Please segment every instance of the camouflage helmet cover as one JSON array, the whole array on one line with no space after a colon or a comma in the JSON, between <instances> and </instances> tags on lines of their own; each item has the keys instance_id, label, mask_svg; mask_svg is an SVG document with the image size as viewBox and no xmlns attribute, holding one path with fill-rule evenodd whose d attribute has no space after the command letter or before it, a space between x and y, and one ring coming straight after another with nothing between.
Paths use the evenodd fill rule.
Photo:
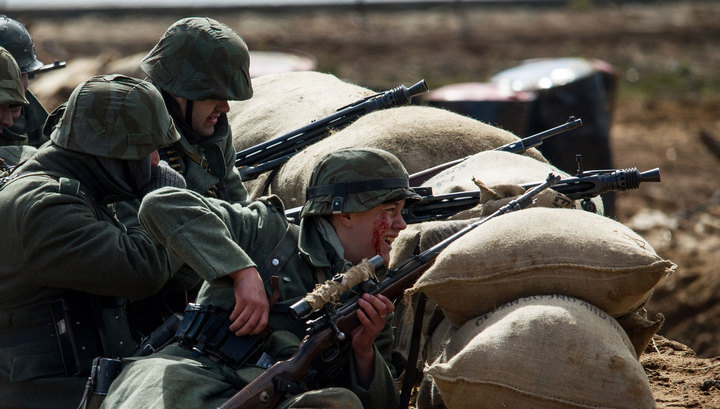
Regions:
<instances>
[{"instance_id":1,"label":"camouflage helmet cover","mask_svg":"<svg viewBox=\"0 0 720 409\"><path fill-rule=\"evenodd\" d=\"M21 105L27 105L28 101L25 96L25 92L22 85L20 71L16 62L12 55L4 48L0 46L0 69L3 75L0 79L0 104Z\"/></svg>"},{"instance_id":2,"label":"camouflage helmet cover","mask_svg":"<svg viewBox=\"0 0 720 409\"><path fill-rule=\"evenodd\" d=\"M313 215L329 215L335 213L363 212L383 203L405 199L408 206L421 201L421 197L409 188L408 172L396 156L386 151L372 148L350 148L330 153L321 160L312 173L306 193L306 201L301 213L301 217Z\"/></svg>"},{"instance_id":3,"label":"camouflage helmet cover","mask_svg":"<svg viewBox=\"0 0 720 409\"><path fill-rule=\"evenodd\" d=\"M31 73L39 69L44 65L36 57L33 41L24 25L4 15L0 15L0 46L6 48L15 59L22 73Z\"/></svg>"},{"instance_id":4,"label":"camouflage helmet cover","mask_svg":"<svg viewBox=\"0 0 720 409\"><path fill-rule=\"evenodd\" d=\"M141 68L157 87L166 91L175 96L191 100L217 99L222 100L248 100L253 94L249 71L249 50L244 40L229 27L213 19L201 17L190 17L178 21L169 27L157 44L144 58L141 63Z\"/></svg>"},{"instance_id":5,"label":"camouflage helmet cover","mask_svg":"<svg viewBox=\"0 0 720 409\"><path fill-rule=\"evenodd\" d=\"M151 82L116 74L93 76L75 88L68 99L66 108L50 137L53 143L69 150L102 157L130 160L143 159L155 150L178 141L180 137L167 110L160 93Z\"/></svg>"}]
</instances>

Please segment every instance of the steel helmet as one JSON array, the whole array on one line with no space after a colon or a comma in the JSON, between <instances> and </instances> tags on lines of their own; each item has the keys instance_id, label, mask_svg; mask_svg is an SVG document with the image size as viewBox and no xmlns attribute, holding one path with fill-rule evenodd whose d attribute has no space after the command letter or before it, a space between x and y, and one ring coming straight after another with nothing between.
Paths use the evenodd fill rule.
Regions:
<instances>
[{"instance_id":1,"label":"steel helmet","mask_svg":"<svg viewBox=\"0 0 720 409\"><path fill-rule=\"evenodd\" d=\"M0 79L0 104L21 105L27 105L28 101L25 96L25 92L22 85L20 71L16 62L12 55L4 48L0 46L0 72L5 73Z\"/></svg>"},{"instance_id":2,"label":"steel helmet","mask_svg":"<svg viewBox=\"0 0 720 409\"><path fill-rule=\"evenodd\" d=\"M141 63L141 68L157 87L175 96L191 100L217 99L222 100L248 100L253 94L249 72L249 51L242 38L227 26L213 19L201 17L191 17L182 19L171 25L156 45L144 58Z\"/></svg>"},{"instance_id":3,"label":"steel helmet","mask_svg":"<svg viewBox=\"0 0 720 409\"><path fill-rule=\"evenodd\" d=\"M6 48L15 59L22 73L31 73L41 68L44 64L37 59L32 39L24 25L4 15L0 15L0 46Z\"/></svg>"},{"instance_id":4,"label":"steel helmet","mask_svg":"<svg viewBox=\"0 0 720 409\"><path fill-rule=\"evenodd\" d=\"M160 93L151 82L116 74L93 76L76 87L68 99L66 108L50 137L53 143L69 150L102 157L130 160L136 160L145 158L156 149L170 145L180 139Z\"/></svg>"},{"instance_id":5,"label":"steel helmet","mask_svg":"<svg viewBox=\"0 0 720 409\"><path fill-rule=\"evenodd\" d=\"M301 213L301 217L313 215L327 215L338 213L364 212L380 204L405 199L408 206L423 200L420 196L410 189L407 171L397 157L387 151L371 148L350 148L330 153L321 160L312 173L306 193L306 202Z\"/></svg>"}]
</instances>

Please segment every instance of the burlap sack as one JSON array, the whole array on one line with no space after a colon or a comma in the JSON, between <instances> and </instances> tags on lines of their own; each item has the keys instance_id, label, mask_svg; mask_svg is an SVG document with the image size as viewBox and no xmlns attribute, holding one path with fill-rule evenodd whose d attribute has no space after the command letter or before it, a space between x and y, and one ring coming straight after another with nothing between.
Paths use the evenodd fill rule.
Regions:
<instances>
[{"instance_id":1,"label":"burlap sack","mask_svg":"<svg viewBox=\"0 0 720 409\"><path fill-rule=\"evenodd\" d=\"M439 173L425 182L423 186L432 187L433 193L437 195L465 191L474 191L481 190L484 186L478 186L478 182L492 190L479 202L481 204L504 197L511 197L512 192L507 187L535 183L541 183L546 180L549 173L565 178L572 177L548 163L528 156L515 154L507 152L490 150L476 153L464 161ZM542 193L538 200L538 206L549 207L568 207L567 198L551 189ZM601 197L594 197L592 201L598 210L597 214L603 214L603 206ZM470 215L489 215L495 207L486 206L484 213ZM576 208L581 209L581 201L577 200L574 204ZM467 214L459 217L470 217ZM497 204L503 205L506 201Z\"/></svg>"},{"instance_id":2,"label":"burlap sack","mask_svg":"<svg viewBox=\"0 0 720 409\"><path fill-rule=\"evenodd\" d=\"M635 349L636 355L638 359L647 348L654 335L658 332L665 320L664 315L660 313L657 313L654 320L648 319L646 310L643 308L640 310L617 318L617 320L628 336Z\"/></svg>"},{"instance_id":3,"label":"burlap sack","mask_svg":"<svg viewBox=\"0 0 720 409\"><path fill-rule=\"evenodd\" d=\"M394 339L392 351L393 363L398 369L408 368L408 357L411 346L415 342L419 343L420 353L416 367L421 371L426 360L424 351L430 335L434 333L440 322L446 321L442 312L433 300L427 299L423 311L422 326L419 337L413 337L414 317L417 307L418 295L402 302L396 302L396 309L393 317ZM390 266L394 267L410 258L431 247L466 226L470 221L451 221L428 222L410 225L407 229L401 231L398 237L393 243Z\"/></svg>"},{"instance_id":4,"label":"burlap sack","mask_svg":"<svg viewBox=\"0 0 720 409\"><path fill-rule=\"evenodd\" d=\"M581 300L561 295L539 295L518 299L501 306L495 311L470 320L452 335L443 356L425 371L432 378L446 405L449 409L516 408L550 409L567 408L616 408L639 409L656 407L646 374L636 358L632 344L616 320L596 306Z\"/></svg>"},{"instance_id":5,"label":"burlap sack","mask_svg":"<svg viewBox=\"0 0 720 409\"><path fill-rule=\"evenodd\" d=\"M432 221L408 225L408 227L400 232L398 236L393 242L391 253L389 267L392 268L412 257L426 250L460 230L472 222L471 220L461 220L451 221L443 220L441 221Z\"/></svg>"},{"instance_id":6,"label":"burlap sack","mask_svg":"<svg viewBox=\"0 0 720 409\"><path fill-rule=\"evenodd\" d=\"M372 147L386 150L397 156L411 174L477 152L488 150L518 140L518 137L509 132L452 112L436 108L417 106L404 106L377 111L363 116L351 125L323 140L310 146L294 157L281 168L272 182L270 192L279 195L289 208L303 204L306 184L316 164L327 154L343 148L356 147ZM534 148L524 154L540 160L544 160L541 154Z\"/></svg>"},{"instance_id":7,"label":"burlap sack","mask_svg":"<svg viewBox=\"0 0 720 409\"><path fill-rule=\"evenodd\" d=\"M675 270L675 264L658 256L650 244L630 229L615 220L584 211L572 209L530 208L499 216L479 226L454 242L441 253L432 265L407 292L408 296L420 291L424 292L440 306L447 317L454 325L461 326L469 319L485 313L511 300L536 294L556 292L583 299L596 305L613 316L620 316L635 310L649 298L653 288L661 278Z\"/></svg>"}]
</instances>

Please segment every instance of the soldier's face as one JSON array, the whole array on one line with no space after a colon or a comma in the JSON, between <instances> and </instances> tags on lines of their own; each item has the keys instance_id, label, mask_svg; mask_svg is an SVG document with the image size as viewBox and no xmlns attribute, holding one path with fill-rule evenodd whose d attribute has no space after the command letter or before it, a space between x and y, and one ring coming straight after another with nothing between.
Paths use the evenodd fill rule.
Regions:
<instances>
[{"instance_id":1,"label":"soldier's face","mask_svg":"<svg viewBox=\"0 0 720 409\"><path fill-rule=\"evenodd\" d=\"M345 251L345 258L355 265L364 259L368 259L376 255L381 255L387 263L389 260L393 242L401 231L408 227L401 215L405 200L401 200L379 205L367 211L358 213L352 213L336 216L341 225L339 229L335 222L337 232Z\"/></svg>"},{"instance_id":2,"label":"soldier's face","mask_svg":"<svg viewBox=\"0 0 720 409\"><path fill-rule=\"evenodd\" d=\"M20 106L12 106L9 104L0 104L0 125L3 125L0 128L0 134L2 134L2 127L9 127L13 125L13 119L18 117L20 112Z\"/></svg>"},{"instance_id":3,"label":"soldier's face","mask_svg":"<svg viewBox=\"0 0 720 409\"><path fill-rule=\"evenodd\" d=\"M192 127L199 136L206 138L212 136L215 130L215 127L221 114L229 112L229 105L227 101L221 100L202 100L193 102Z\"/></svg>"},{"instance_id":4,"label":"soldier's face","mask_svg":"<svg viewBox=\"0 0 720 409\"><path fill-rule=\"evenodd\" d=\"M21 74L21 82L23 89L24 92L27 92L28 87L29 83L29 75L28 73L25 73Z\"/></svg>"},{"instance_id":5,"label":"soldier's face","mask_svg":"<svg viewBox=\"0 0 720 409\"><path fill-rule=\"evenodd\" d=\"M215 100L209 99L207 100L197 100L193 101L192 108L191 127L201 138L207 138L213 135L219 117L222 113L226 113L230 110L228 102L224 100ZM181 111L186 116L187 102L186 98L174 97L178 103Z\"/></svg>"}]
</instances>

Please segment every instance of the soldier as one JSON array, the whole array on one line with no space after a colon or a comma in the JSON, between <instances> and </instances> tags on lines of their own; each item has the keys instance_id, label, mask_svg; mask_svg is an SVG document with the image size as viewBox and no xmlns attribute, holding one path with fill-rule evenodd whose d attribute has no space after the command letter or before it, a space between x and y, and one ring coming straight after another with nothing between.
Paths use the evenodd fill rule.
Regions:
<instances>
[{"instance_id":1,"label":"soldier","mask_svg":"<svg viewBox=\"0 0 720 409\"><path fill-rule=\"evenodd\" d=\"M184 176L188 189L207 196L244 204L248 202L248 193L234 164L236 155L226 114L229 110L228 100L244 100L253 96L249 72L249 51L243 39L226 25L209 18L193 17L179 20L170 26L155 46L142 60L141 68L162 94L167 107L181 136L180 141L159 151L161 158ZM199 276L188 268L182 268L170 285L155 296L132 304L129 309L132 328L145 334L162 324L164 320L182 311L186 303L194 299L201 283ZM118 218L128 226L137 225L138 202L126 202L117 206ZM146 314L150 310L159 314Z\"/></svg>"},{"instance_id":2,"label":"soldier","mask_svg":"<svg viewBox=\"0 0 720 409\"><path fill-rule=\"evenodd\" d=\"M179 20L170 26L156 45L142 60L141 68L157 88L161 90L167 106L181 134L181 141L168 148L160 151L161 157L166 160L185 177L189 189L202 194L231 202L247 202L248 194L234 165L236 155L226 114L229 110L228 100L247 100L253 95L249 71L249 51L243 39L226 25L209 18L193 17Z\"/></svg>"},{"instance_id":3,"label":"soldier","mask_svg":"<svg viewBox=\"0 0 720 409\"><path fill-rule=\"evenodd\" d=\"M274 361L286 359L293 354L305 333L305 323L290 317L287 308L314 288L316 283L325 281L354 264L379 254L388 261L393 240L406 225L400 213L404 205L421 200L409 187L408 174L397 158L386 151L368 148L341 150L327 156L315 167L299 227L288 224L281 201L275 196L262 198L246 206L205 198L195 193L176 189L161 189L146 197L140 210L140 220L157 241L176 253L206 280L198 297L198 304L189 307L182 321L206 313L218 326L208 325L196 331L179 331L180 343L170 344L155 354L129 362L112 385L102 408L215 408L257 376ZM336 358L318 367L317 376L307 385L298 385L301 391L311 389L283 402L280 407L316 407L381 408L398 407L399 398L388 361L393 335L387 316L395 307L385 296L365 294L359 302L358 318L361 324L341 346ZM225 342L249 342L268 328L272 331L263 340L262 355L217 357ZM227 341L200 344L202 339L223 339ZM215 315L221 309L227 315Z\"/></svg>"},{"instance_id":4,"label":"soldier","mask_svg":"<svg viewBox=\"0 0 720 409\"><path fill-rule=\"evenodd\" d=\"M156 149L176 142L179 138L159 92L150 82L118 75L92 77L78 86L69 97L66 111L51 136L51 142L42 146L32 158L16 168L0 190L0 218L5 221L0 243L0 398L3 408L76 408L80 399L93 357L119 357L129 355L135 346L124 318L124 299L145 297L160 289L171 277L171 268L166 250L155 244L145 231L139 228L125 229L113 215L112 202L144 196L151 189L163 186L185 187L182 177L165 164L159 163Z\"/></svg>"},{"instance_id":5,"label":"soldier","mask_svg":"<svg viewBox=\"0 0 720 409\"><path fill-rule=\"evenodd\" d=\"M37 148L49 139L43 133L43 126L48 115L46 110L28 88L29 80L43 65L36 56L32 39L24 25L4 15L0 15L0 46L6 48L15 59L20 69L24 94L29 104L21 108L19 117L16 118L13 125L3 129L2 136L0 136L0 145L29 145Z\"/></svg>"},{"instance_id":6,"label":"soldier","mask_svg":"<svg viewBox=\"0 0 720 409\"><path fill-rule=\"evenodd\" d=\"M10 53L2 47L0 47L0 94L0 140L3 140L3 133L10 132L7 128L14 124L14 119L18 117L23 106L28 104L21 82L21 74L16 62ZM4 177L19 161L25 159L34 153L35 148L19 145L9 145L7 146L0 146L0 178Z\"/></svg>"}]
</instances>

